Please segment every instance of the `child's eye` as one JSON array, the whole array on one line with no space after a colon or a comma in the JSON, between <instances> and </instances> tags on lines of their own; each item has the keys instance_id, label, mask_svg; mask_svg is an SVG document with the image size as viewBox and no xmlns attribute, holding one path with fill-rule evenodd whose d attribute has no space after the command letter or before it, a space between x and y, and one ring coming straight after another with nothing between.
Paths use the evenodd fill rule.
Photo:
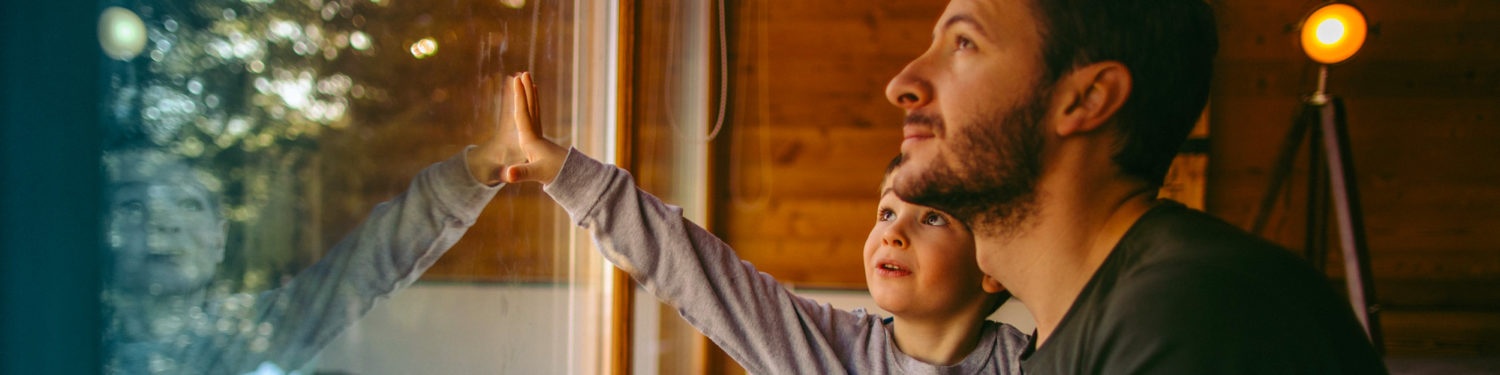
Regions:
<instances>
[{"instance_id":1,"label":"child's eye","mask_svg":"<svg viewBox=\"0 0 1500 375\"><path fill-rule=\"evenodd\" d=\"M962 35L958 35L955 40L955 50L966 50L974 48L974 44L972 40Z\"/></svg>"},{"instance_id":2,"label":"child's eye","mask_svg":"<svg viewBox=\"0 0 1500 375\"><path fill-rule=\"evenodd\" d=\"M129 200L120 204L117 209L117 212L129 214L137 214L145 211L145 207L144 203L138 200Z\"/></svg>"},{"instance_id":3,"label":"child's eye","mask_svg":"<svg viewBox=\"0 0 1500 375\"><path fill-rule=\"evenodd\" d=\"M878 211L877 216L877 221L884 222L893 220L895 216L893 210L883 208Z\"/></svg>"},{"instance_id":4,"label":"child's eye","mask_svg":"<svg viewBox=\"0 0 1500 375\"><path fill-rule=\"evenodd\" d=\"M203 210L203 205L197 201L192 199L184 199L179 201L179 208L191 212L198 212Z\"/></svg>"},{"instance_id":5,"label":"child's eye","mask_svg":"<svg viewBox=\"0 0 1500 375\"><path fill-rule=\"evenodd\" d=\"M923 224L937 226L944 226L948 224L948 222L946 218L939 214L934 212L930 212L922 220Z\"/></svg>"}]
</instances>

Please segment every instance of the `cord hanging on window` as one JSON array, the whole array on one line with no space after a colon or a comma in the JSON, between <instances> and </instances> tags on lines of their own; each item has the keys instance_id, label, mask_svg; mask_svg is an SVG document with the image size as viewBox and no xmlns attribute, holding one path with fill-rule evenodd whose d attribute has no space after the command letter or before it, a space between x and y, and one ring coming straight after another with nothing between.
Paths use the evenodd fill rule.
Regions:
<instances>
[{"instance_id":1,"label":"cord hanging on window","mask_svg":"<svg viewBox=\"0 0 1500 375\"><path fill-rule=\"evenodd\" d=\"M717 6L719 50L719 102L716 119L713 127L705 137L695 137L689 138L699 142L705 142L713 141L719 134L724 124L727 104L728 86L727 42L725 20L725 4L724 0L717 0ZM666 121L676 135L687 136L676 125L674 111L667 110L666 115ZM671 91L673 74L666 74L664 80L663 91ZM675 37L678 33L670 33L668 46L676 46ZM670 94L663 94L664 98L670 97ZM670 102L668 99L663 102Z\"/></svg>"}]
</instances>

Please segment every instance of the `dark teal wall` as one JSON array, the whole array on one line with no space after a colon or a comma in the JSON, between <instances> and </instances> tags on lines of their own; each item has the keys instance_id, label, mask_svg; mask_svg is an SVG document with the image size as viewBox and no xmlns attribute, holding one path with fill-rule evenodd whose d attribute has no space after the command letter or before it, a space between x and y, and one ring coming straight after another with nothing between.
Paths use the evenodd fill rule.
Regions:
<instances>
[{"instance_id":1,"label":"dark teal wall","mask_svg":"<svg viewBox=\"0 0 1500 375\"><path fill-rule=\"evenodd\" d=\"M96 33L99 4L89 1L7 1L0 10L0 90L0 374L86 374L99 372L98 330L99 246L99 180L98 69L101 58Z\"/></svg>"}]
</instances>

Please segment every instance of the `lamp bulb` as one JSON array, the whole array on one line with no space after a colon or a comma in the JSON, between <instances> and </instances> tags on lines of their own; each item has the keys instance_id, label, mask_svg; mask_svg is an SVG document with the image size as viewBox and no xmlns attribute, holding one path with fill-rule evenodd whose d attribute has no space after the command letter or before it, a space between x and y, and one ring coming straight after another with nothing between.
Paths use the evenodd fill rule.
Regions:
<instances>
[{"instance_id":1,"label":"lamp bulb","mask_svg":"<svg viewBox=\"0 0 1500 375\"><path fill-rule=\"evenodd\" d=\"M1344 28L1343 23L1336 19L1327 19L1320 23L1316 29L1316 33L1318 41L1324 44L1334 44L1340 40L1344 34Z\"/></svg>"}]
</instances>

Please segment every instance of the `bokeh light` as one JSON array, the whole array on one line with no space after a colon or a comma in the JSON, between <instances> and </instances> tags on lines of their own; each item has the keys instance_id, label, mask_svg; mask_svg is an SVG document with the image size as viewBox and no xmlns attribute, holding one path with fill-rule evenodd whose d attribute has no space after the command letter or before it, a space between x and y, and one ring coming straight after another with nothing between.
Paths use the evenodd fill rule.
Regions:
<instances>
[{"instance_id":1,"label":"bokeh light","mask_svg":"<svg viewBox=\"0 0 1500 375\"><path fill-rule=\"evenodd\" d=\"M356 50L362 51L371 48L371 41L368 35L360 31L356 31L351 33L348 41L350 46Z\"/></svg>"},{"instance_id":2,"label":"bokeh light","mask_svg":"<svg viewBox=\"0 0 1500 375\"><path fill-rule=\"evenodd\" d=\"M98 35L101 47L107 56L120 60L130 60L139 54L144 48L148 40L145 25L141 18L132 11L119 7L109 7L102 12L98 25Z\"/></svg>"},{"instance_id":3,"label":"bokeh light","mask_svg":"<svg viewBox=\"0 0 1500 375\"><path fill-rule=\"evenodd\" d=\"M410 48L410 51L413 56L418 59L422 59L434 55L437 51L438 46L435 40L429 37L430 38L424 38L412 44Z\"/></svg>"}]
</instances>

